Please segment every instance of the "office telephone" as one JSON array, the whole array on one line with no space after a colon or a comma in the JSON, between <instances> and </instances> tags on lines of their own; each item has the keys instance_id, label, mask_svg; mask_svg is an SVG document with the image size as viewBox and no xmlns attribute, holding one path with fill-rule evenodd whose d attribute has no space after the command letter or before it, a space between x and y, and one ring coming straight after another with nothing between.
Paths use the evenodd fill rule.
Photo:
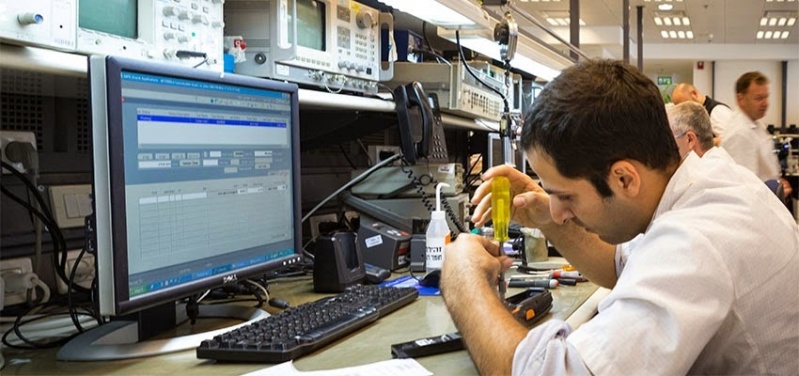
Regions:
<instances>
[{"instance_id":1,"label":"office telephone","mask_svg":"<svg viewBox=\"0 0 799 376\"><path fill-rule=\"evenodd\" d=\"M430 163L447 163L447 153L437 96L434 94L428 95L418 81L395 87L394 96L398 120L398 125L400 136L401 148L405 161L412 166L421 158L426 158Z\"/></svg>"}]
</instances>

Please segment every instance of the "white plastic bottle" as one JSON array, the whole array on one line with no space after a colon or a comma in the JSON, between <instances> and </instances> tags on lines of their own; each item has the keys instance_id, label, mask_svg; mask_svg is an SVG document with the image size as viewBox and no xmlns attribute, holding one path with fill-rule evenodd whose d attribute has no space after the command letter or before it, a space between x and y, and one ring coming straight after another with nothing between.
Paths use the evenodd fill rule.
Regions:
<instances>
[{"instance_id":1,"label":"white plastic bottle","mask_svg":"<svg viewBox=\"0 0 799 376\"><path fill-rule=\"evenodd\" d=\"M427 273L437 270L440 270L443 264L444 256L444 248L450 241L450 230L447 223L444 210L443 212L440 207L441 199L441 191L442 187L450 187L445 183L438 183L436 187L436 209L431 212L431 220L427 228L426 235L425 268Z\"/></svg>"}]
</instances>

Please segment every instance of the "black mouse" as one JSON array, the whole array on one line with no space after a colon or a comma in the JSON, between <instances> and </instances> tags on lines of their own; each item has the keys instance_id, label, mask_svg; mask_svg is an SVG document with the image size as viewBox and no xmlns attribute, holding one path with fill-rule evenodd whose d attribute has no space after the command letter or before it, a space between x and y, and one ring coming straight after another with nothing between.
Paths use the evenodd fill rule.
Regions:
<instances>
[{"instance_id":1,"label":"black mouse","mask_svg":"<svg viewBox=\"0 0 799 376\"><path fill-rule=\"evenodd\" d=\"M420 281L419 279L419 285L426 287L433 287L437 288L439 286L440 276L440 270L433 270L425 275Z\"/></svg>"}]
</instances>

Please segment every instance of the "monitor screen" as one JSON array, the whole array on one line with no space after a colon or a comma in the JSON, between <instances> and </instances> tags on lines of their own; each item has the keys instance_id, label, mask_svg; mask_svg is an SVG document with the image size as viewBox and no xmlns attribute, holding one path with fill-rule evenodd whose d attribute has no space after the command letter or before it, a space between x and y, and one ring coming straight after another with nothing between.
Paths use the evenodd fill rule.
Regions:
<instances>
[{"instance_id":1,"label":"monitor screen","mask_svg":"<svg viewBox=\"0 0 799 376\"><path fill-rule=\"evenodd\" d=\"M138 18L138 0L80 0L78 5L79 7L79 18L78 22L80 28L96 31L127 38L136 39L138 36L138 30L137 26Z\"/></svg>"},{"instance_id":2,"label":"monitor screen","mask_svg":"<svg viewBox=\"0 0 799 376\"><path fill-rule=\"evenodd\" d=\"M145 308L296 262L301 256L299 177L298 103L296 86L268 80L111 57L92 57L90 75L94 139L94 188L96 223L99 301L102 315L119 315Z\"/></svg>"},{"instance_id":3,"label":"monitor screen","mask_svg":"<svg viewBox=\"0 0 799 376\"><path fill-rule=\"evenodd\" d=\"M326 51L326 46L325 34L326 26L325 22L326 12L326 8L324 3L314 0L296 0L296 6L297 22L296 26L297 34L297 45L320 51Z\"/></svg>"}]
</instances>

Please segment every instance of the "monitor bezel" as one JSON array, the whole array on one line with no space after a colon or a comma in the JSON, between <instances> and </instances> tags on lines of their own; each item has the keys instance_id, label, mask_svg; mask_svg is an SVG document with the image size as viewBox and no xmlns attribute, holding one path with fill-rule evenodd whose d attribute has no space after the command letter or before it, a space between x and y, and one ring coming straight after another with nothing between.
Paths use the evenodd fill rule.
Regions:
<instances>
[{"instance_id":1,"label":"monitor bezel","mask_svg":"<svg viewBox=\"0 0 799 376\"><path fill-rule=\"evenodd\" d=\"M103 106L92 106L93 152L93 188L96 222L94 234L96 251L99 307L102 315L121 315L135 312L162 304L171 300L175 301L190 295L300 262L302 257L299 119L298 86L294 84L247 76L193 69L180 66L112 56L91 56L89 66L90 88L90 103L104 103ZM160 75L230 85L283 92L290 95L291 109L290 130L291 134L293 197L294 253L290 256L212 276L131 300L129 294L126 224L124 158L122 132L122 84L121 75L123 71Z\"/></svg>"}]
</instances>

